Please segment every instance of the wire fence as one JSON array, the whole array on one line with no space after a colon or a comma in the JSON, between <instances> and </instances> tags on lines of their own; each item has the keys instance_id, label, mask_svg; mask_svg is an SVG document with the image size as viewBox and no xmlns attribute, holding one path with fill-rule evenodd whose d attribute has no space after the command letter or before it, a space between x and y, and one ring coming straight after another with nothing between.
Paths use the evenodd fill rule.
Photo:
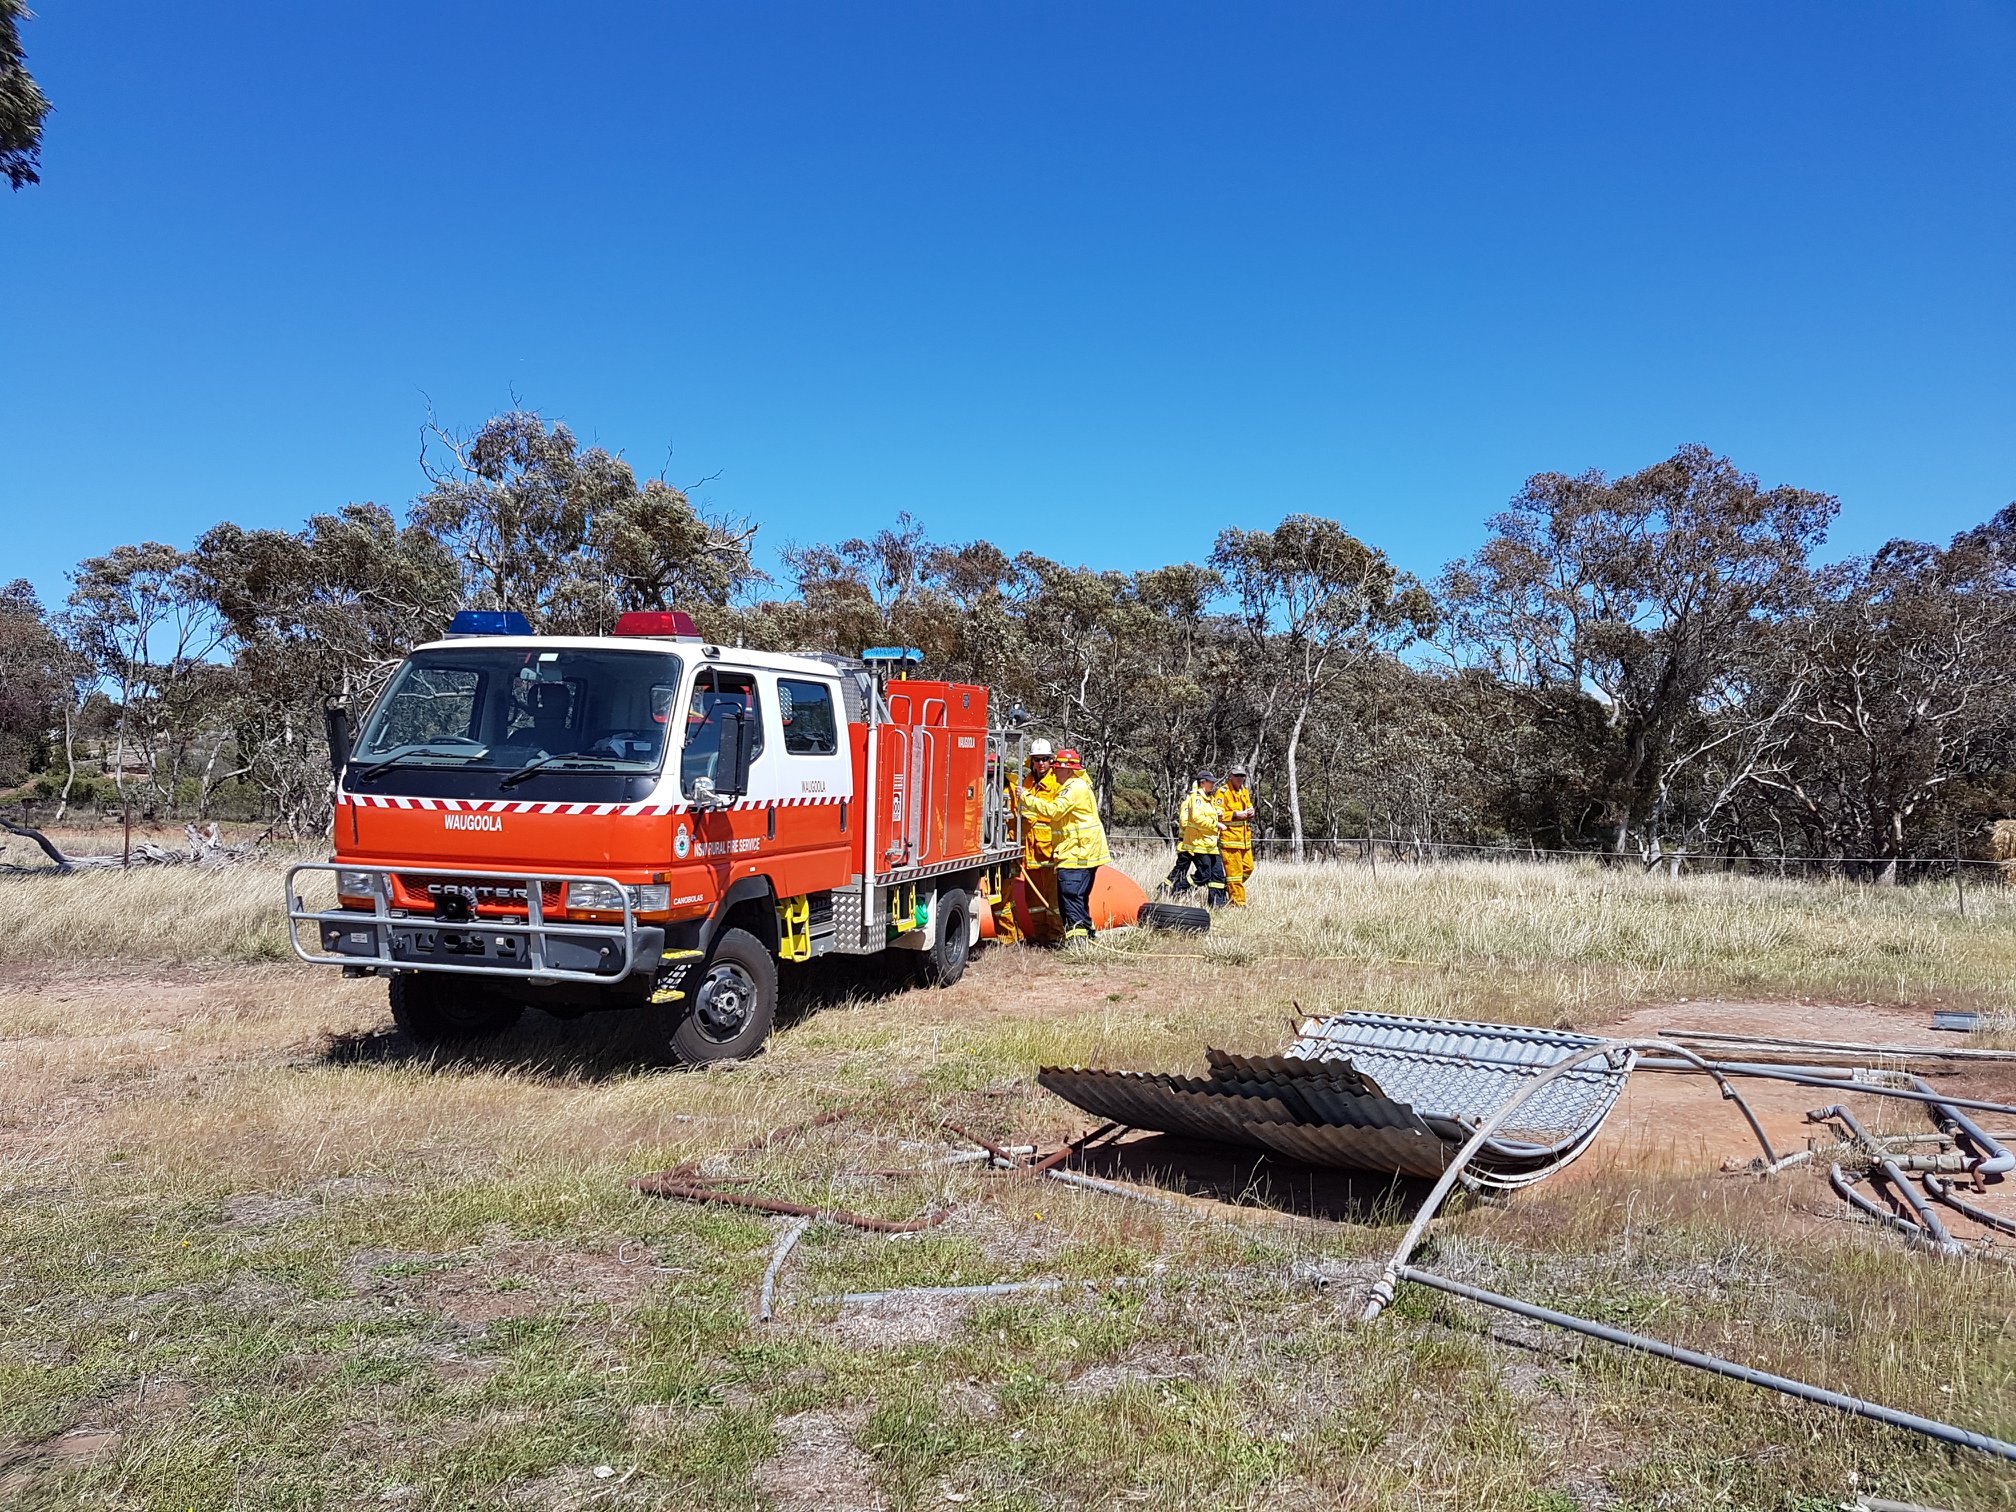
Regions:
<instances>
[{"instance_id":1,"label":"wire fence","mask_svg":"<svg viewBox=\"0 0 2016 1512\"><path fill-rule=\"evenodd\" d=\"M1376 868L1382 865L1421 866L1459 860L1535 864L1576 864L1665 876L1728 875L1797 880L1911 884L1944 883L1960 888L2016 883L2016 863L1955 855L1887 857L1785 854L1756 852L1668 852L1655 856L1584 849L1554 849L1509 843L1489 844L1368 836L1308 836L1302 842L1305 860ZM1111 840L1132 845L1173 849L1173 839L1150 830L1110 830ZM1289 836L1254 836L1255 852L1281 860L1292 854L1295 841Z\"/></svg>"}]
</instances>

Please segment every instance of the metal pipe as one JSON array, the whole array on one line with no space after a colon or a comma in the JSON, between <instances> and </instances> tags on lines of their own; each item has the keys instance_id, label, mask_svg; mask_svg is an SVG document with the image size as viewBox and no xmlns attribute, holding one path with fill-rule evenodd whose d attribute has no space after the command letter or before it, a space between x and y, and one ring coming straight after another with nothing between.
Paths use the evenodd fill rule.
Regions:
<instances>
[{"instance_id":1,"label":"metal pipe","mask_svg":"<svg viewBox=\"0 0 2016 1512\"><path fill-rule=\"evenodd\" d=\"M1659 1036L1670 1040L1704 1042L1742 1046L1768 1046L1795 1049L1814 1049L1884 1056L1922 1056L1935 1058L2002 1061L2016 1061L2016 1051L1933 1046L1904 1046L1780 1038L1678 1029L1662 1028L1657 1031Z\"/></svg>"},{"instance_id":2,"label":"metal pipe","mask_svg":"<svg viewBox=\"0 0 2016 1512\"><path fill-rule=\"evenodd\" d=\"M1657 1071L1706 1069L1726 1075L1779 1080L1838 1091L1843 1089L1946 1107L2016 1115L2016 1105L1887 1086L1840 1075L1829 1076L1819 1067L1785 1067L1752 1063L1719 1061L1694 1063L1659 1057L1648 1057L1638 1062L1639 1068Z\"/></svg>"},{"instance_id":3,"label":"metal pipe","mask_svg":"<svg viewBox=\"0 0 2016 1512\"><path fill-rule=\"evenodd\" d=\"M786 1230L775 1249L761 1281L758 1318L762 1323L772 1319L775 1286L785 1260L814 1221L808 1217L799 1219Z\"/></svg>"},{"instance_id":4,"label":"metal pipe","mask_svg":"<svg viewBox=\"0 0 2016 1512\"><path fill-rule=\"evenodd\" d=\"M948 1166L995 1161L998 1156L987 1150L976 1149L971 1151L958 1152L931 1162L932 1166ZM1017 1145L1001 1147L1001 1155L1011 1158L1010 1165L1017 1163L1011 1157L1032 1155L1038 1147L1031 1145Z\"/></svg>"},{"instance_id":5,"label":"metal pipe","mask_svg":"<svg viewBox=\"0 0 2016 1512\"><path fill-rule=\"evenodd\" d=\"M1940 1254L1962 1254L1962 1250L1937 1216L1919 1197L1889 1154L1847 1109L1836 1103L1831 1107L1821 1107L1806 1115L1806 1124L1838 1121L1844 1125L1897 1193L1897 1197L1917 1221L1913 1226L1919 1238L1927 1238ZM1856 1207L1872 1213L1874 1206L1856 1203ZM1855 1195L1849 1192L1849 1200L1855 1203Z\"/></svg>"},{"instance_id":6,"label":"metal pipe","mask_svg":"<svg viewBox=\"0 0 2016 1512\"><path fill-rule=\"evenodd\" d=\"M1195 1217L1207 1216L1185 1203L1133 1187L1058 1169L1050 1169L1044 1173L1047 1178L1072 1186L1104 1194L1138 1201Z\"/></svg>"},{"instance_id":7,"label":"metal pipe","mask_svg":"<svg viewBox=\"0 0 2016 1512\"><path fill-rule=\"evenodd\" d=\"M1935 1199L1953 1208L1973 1222L2000 1232L2016 1235L2016 1221L1987 1211L1959 1198L1935 1175L1927 1174L1921 1177L1925 1190Z\"/></svg>"},{"instance_id":8,"label":"metal pipe","mask_svg":"<svg viewBox=\"0 0 2016 1512\"><path fill-rule=\"evenodd\" d=\"M1964 1253L1937 1215L1919 1197L1895 1162L1860 1124L1851 1111L1838 1104L1808 1112L1808 1122L1821 1123L1835 1120L1844 1125L1915 1217L1914 1232L1943 1254L1956 1255ZM1851 1191L1846 1191L1850 1201L1865 1211L1875 1211L1873 1204L1862 1204ZM1842 1183L1836 1183L1837 1192L1844 1189ZM1837 1173L1841 1170L1837 1163L1832 1169Z\"/></svg>"},{"instance_id":9,"label":"metal pipe","mask_svg":"<svg viewBox=\"0 0 2016 1512\"><path fill-rule=\"evenodd\" d=\"M1965 1248L1949 1238L1942 1243L1935 1243L1918 1224L1898 1216L1859 1193L1837 1163L1829 1168L1830 1186L1854 1208L1879 1224L1896 1230L1917 1246L1951 1257L1965 1255Z\"/></svg>"},{"instance_id":10,"label":"metal pipe","mask_svg":"<svg viewBox=\"0 0 2016 1512\"><path fill-rule=\"evenodd\" d=\"M2005 1174L2016 1168L2016 1156L1965 1115L1948 1099L1938 1094L1921 1078L1912 1075L1911 1080L1919 1091L1938 1098L1931 1104L1935 1117L1944 1119L1960 1130L1985 1157L1976 1169L1977 1176Z\"/></svg>"},{"instance_id":11,"label":"metal pipe","mask_svg":"<svg viewBox=\"0 0 2016 1512\"><path fill-rule=\"evenodd\" d=\"M1922 1173L1966 1174L1977 1168L1978 1162L1972 1157L1955 1153L1935 1155L1904 1155L1895 1158L1894 1162L1902 1171Z\"/></svg>"},{"instance_id":12,"label":"metal pipe","mask_svg":"<svg viewBox=\"0 0 2016 1512\"><path fill-rule=\"evenodd\" d=\"M1409 1266L1401 1266L1400 1277L1457 1296L1747 1384L1764 1387L1804 1400L2016 1462L2016 1444L1722 1359L1488 1291Z\"/></svg>"},{"instance_id":13,"label":"metal pipe","mask_svg":"<svg viewBox=\"0 0 2016 1512\"><path fill-rule=\"evenodd\" d=\"M1716 1067L1683 1047L1658 1039L1610 1040L1582 1048L1555 1063L1525 1085L1477 1128L1428 1194L1392 1256L1380 1281L1372 1288L1364 1315L1366 1322L1375 1318L1393 1298L1397 1275L1469 1163L1511 1117L1553 1081L1587 1061L1622 1052L1660 1051L1688 1062L1715 1079L1725 1100L1735 1101L1764 1152L1765 1164L1775 1165L1778 1158L1757 1118L1727 1079Z\"/></svg>"},{"instance_id":14,"label":"metal pipe","mask_svg":"<svg viewBox=\"0 0 2016 1512\"><path fill-rule=\"evenodd\" d=\"M891 1300L898 1300L1005 1295L1033 1292L1051 1292L1073 1287L1093 1290L1107 1286L1122 1287L1141 1284L1137 1278L1114 1278L1104 1281L1071 1282L1053 1279L965 1286L919 1287L844 1294L820 1300L843 1305L868 1304Z\"/></svg>"}]
</instances>

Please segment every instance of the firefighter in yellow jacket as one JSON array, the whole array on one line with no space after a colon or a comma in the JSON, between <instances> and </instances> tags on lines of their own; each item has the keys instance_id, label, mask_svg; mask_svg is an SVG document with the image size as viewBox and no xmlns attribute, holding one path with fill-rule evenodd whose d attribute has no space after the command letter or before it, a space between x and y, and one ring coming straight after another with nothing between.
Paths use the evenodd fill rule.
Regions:
<instances>
[{"instance_id":1,"label":"firefighter in yellow jacket","mask_svg":"<svg viewBox=\"0 0 2016 1512\"><path fill-rule=\"evenodd\" d=\"M1229 903L1236 908L1247 905L1245 885L1254 867L1252 823L1256 815L1255 798L1247 783L1247 774L1244 765L1233 765L1216 795L1221 820L1219 848Z\"/></svg>"},{"instance_id":2,"label":"firefighter in yellow jacket","mask_svg":"<svg viewBox=\"0 0 2016 1512\"><path fill-rule=\"evenodd\" d=\"M1203 887L1209 907L1222 907L1226 900L1225 874L1220 857L1221 812L1216 797L1217 777L1208 770L1198 772L1195 783L1181 805L1178 817L1178 847L1175 865L1165 882L1171 897L1181 898L1195 886Z\"/></svg>"},{"instance_id":3,"label":"firefighter in yellow jacket","mask_svg":"<svg viewBox=\"0 0 2016 1512\"><path fill-rule=\"evenodd\" d=\"M1051 826L1058 893L1066 944L1092 938L1095 933L1090 916L1090 898L1097 869L1112 862L1095 795L1077 752L1068 748L1057 753L1054 764L1062 783L1053 797L1025 791L1020 799L1024 816L1046 822Z\"/></svg>"},{"instance_id":4,"label":"firefighter in yellow jacket","mask_svg":"<svg viewBox=\"0 0 2016 1512\"><path fill-rule=\"evenodd\" d=\"M1029 926L1026 937L1034 942L1055 942L1062 937L1063 928L1058 903L1058 887L1052 823L1024 810L1022 816L1024 908ZM1038 739L1031 741L1026 771L1018 784L1018 796L1032 794L1048 799L1054 797L1062 785L1053 767L1053 751L1050 741Z\"/></svg>"}]
</instances>

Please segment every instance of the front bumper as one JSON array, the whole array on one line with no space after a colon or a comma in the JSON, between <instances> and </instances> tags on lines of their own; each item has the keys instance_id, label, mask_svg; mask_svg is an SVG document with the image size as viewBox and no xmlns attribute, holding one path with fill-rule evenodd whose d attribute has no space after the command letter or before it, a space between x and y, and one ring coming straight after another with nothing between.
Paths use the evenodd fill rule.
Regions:
<instances>
[{"instance_id":1,"label":"front bumper","mask_svg":"<svg viewBox=\"0 0 2016 1512\"><path fill-rule=\"evenodd\" d=\"M664 929L639 923L626 897L622 922L548 921L541 905L541 882L605 881L623 897L622 885L611 878L565 874L484 872L483 883L521 886L528 905L525 919L476 917L452 921L431 915L392 912L390 874L471 880L469 871L330 863L299 863L288 870L285 883L290 946L303 961L378 972L421 970L522 978L535 982L614 983L638 971L655 971L663 951ZM340 871L372 877L373 911L309 909L296 886L300 873ZM303 944L305 925L313 944Z\"/></svg>"}]
</instances>

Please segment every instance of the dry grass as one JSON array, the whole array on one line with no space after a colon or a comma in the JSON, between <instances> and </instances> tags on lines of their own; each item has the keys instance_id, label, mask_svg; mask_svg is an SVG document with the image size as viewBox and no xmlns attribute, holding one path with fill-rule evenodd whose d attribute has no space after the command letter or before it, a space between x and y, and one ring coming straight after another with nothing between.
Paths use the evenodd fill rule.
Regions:
<instances>
[{"instance_id":1,"label":"dry grass","mask_svg":"<svg viewBox=\"0 0 2016 1512\"><path fill-rule=\"evenodd\" d=\"M1209 937L1126 936L1085 955L993 951L952 991L918 994L865 970L788 1025L761 1060L700 1075L646 1070L603 1020L528 1025L457 1060L421 1058L387 1029L381 987L272 961L275 869L0 882L0 1077L0 1504L37 1508L630 1507L890 1507L1823 1508L1863 1491L1954 1508L2016 1507L2010 1483L1977 1459L1412 1294L1371 1330L1298 1274L1351 1276L1395 1236L1377 1209L1346 1222L1248 1209L1235 1227L962 1168L927 1167L946 1116L988 1134L1056 1137L1081 1125L1030 1080L1043 1060L1192 1064L1202 1042L1276 1046L1295 1007L1344 1004L1549 1021L1685 994L2010 1005L2016 910L1984 891L1960 920L1948 895L1497 868L1382 869L1378 881L1353 870L1263 870L1255 911L1222 919ZM2016 1432L2016 1283L2001 1269L1941 1266L1846 1223L1810 1178L1755 1182L1619 1166L1446 1222L1437 1264L1491 1285L2006 1435ZM775 1221L634 1197L627 1178L689 1158L769 1192L898 1217L951 1203L946 1226L904 1239L817 1228L791 1263L778 1324L748 1320ZM1106 1295L844 1313L815 1299L845 1289L1047 1276L1150 1278ZM754 1136L835 1107L847 1118L757 1153L729 1154Z\"/></svg>"},{"instance_id":2,"label":"dry grass","mask_svg":"<svg viewBox=\"0 0 2016 1512\"><path fill-rule=\"evenodd\" d=\"M220 868L177 866L0 876L0 961L84 960L235 961L279 960L289 956L280 909L283 869L275 863L256 863Z\"/></svg>"}]
</instances>

